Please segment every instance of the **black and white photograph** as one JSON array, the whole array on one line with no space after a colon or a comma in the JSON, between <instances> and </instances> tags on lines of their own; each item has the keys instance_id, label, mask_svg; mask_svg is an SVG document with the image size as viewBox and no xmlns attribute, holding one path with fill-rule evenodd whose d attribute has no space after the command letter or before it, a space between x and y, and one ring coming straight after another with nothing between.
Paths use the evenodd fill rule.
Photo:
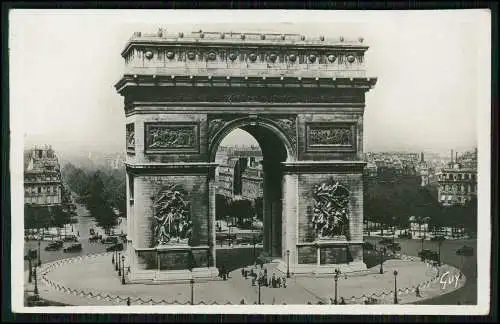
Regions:
<instances>
[{"instance_id":1,"label":"black and white photograph","mask_svg":"<svg viewBox=\"0 0 500 324\"><path fill-rule=\"evenodd\" d=\"M117 10L15 9L9 13L9 54L12 312L33 313L163 313L487 315L490 309L491 224L490 209L491 16L489 10L348 11L222 10Z\"/></svg>"}]
</instances>

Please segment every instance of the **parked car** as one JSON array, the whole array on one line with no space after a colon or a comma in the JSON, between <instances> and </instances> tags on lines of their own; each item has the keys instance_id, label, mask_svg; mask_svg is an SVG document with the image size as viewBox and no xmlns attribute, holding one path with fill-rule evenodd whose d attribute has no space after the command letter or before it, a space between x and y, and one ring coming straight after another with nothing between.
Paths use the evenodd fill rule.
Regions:
<instances>
[{"instance_id":1,"label":"parked car","mask_svg":"<svg viewBox=\"0 0 500 324\"><path fill-rule=\"evenodd\" d=\"M107 247L106 250L107 252L116 251L122 251L124 247L123 244L124 243L117 243Z\"/></svg>"},{"instance_id":2,"label":"parked car","mask_svg":"<svg viewBox=\"0 0 500 324\"><path fill-rule=\"evenodd\" d=\"M55 251L60 250L63 246L63 241L59 240L57 241L55 241L48 244L49 245L45 247L45 251Z\"/></svg>"},{"instance_id":3,"label":"parked car","mask_svg":"<svg viewBox=\"0 0 500 324\"><path fill-rule=\"evenodd\" d=\"M403 233L398 235L399 238L403 238L412 239L412 237L411 233Z\"/></svg>"},{"instance_id":4,"label":"parked car","mask_svg":"<svg viewBox=\"0 0 500 324\"><path fill-rule=\"evenodd\" d=\"M118 237L116 236L107 236L109 237L102 238L101 243L106 244L117 244L118 242Z\"/></svg>"},{"instance_id":5,"label":"parked car","mask_svg":"<svg viewBox=\"0 0 500 324\"><path fill-rule=\"evenodd\" d=\"M64 243L65 242L78 242L78 238L74 235L68 235L63 238Z\"/></svg>"},{"instance_id":6,"label":"parked car","mask_svg":"<svg viewBox=\"0 0 500 324\"><path fill-rule=\"evenodd\" d=\"M385 238L380 241L379 242L380 244L385 245L393 243L393 239L391 238Z\"/></svg>"},{"instance_id":7,"label":"parked car","mask_svg":"<svg viewBox=\"0 0 500 324\"><path fill-rule=\"evenodd\" d=\"M366 242L364 242L363 245L363 249L368 251L369 250L374 250L375 248L375 247L372 243Z\"/></svg>"},{"instance_id":8,"label":"parked car","mask_svg":"<svg viewBox=\"0 0 500 324\"><path fill-rule=\"evenodd\" d=\"M438 261L439 257L437 252L428 249L424 249L418 253L418 256L422 258L423 260L427 260Z\"/></svg>"},{"instance_id":9,"label":"parked car","mask_svg":"<svg viewBox=\"0 0 500 324\"><path fill-rule=\"evenodd\" d=\"M465 256L473 256L474 254L474 249L472 247L464 245L456 251L457 256L458 255Z\"/></svg>"},{"instance_id":10,"label":"parked car","mask_svg":"<svg viewBox=\"0 0 500 324\"><path fill-rule=\"evenodd\" d=\"M429 240L434 241L441 241L445 240L445 237L443 236L434 236Z\"/></svg>"},{"instance_id":11,"label":"parked car","mask_svg":"<svg viewBox=\"0 0 500 324\"><path fill-rule=\"evenodd\" d=\"M65 253L72 252L78 252L82 250L82 245L79 243L74 243L64 248L63 250Z\"/></svg>"},{"instance_id":12,"label":"parked car","mask_svg":"<svg viewBox=\"0 0 500 324\"><path fill-rule=\"evenodd\" d=\"M388 250L395 251L401 251L401 247L399 243L396 242L392 243L392 242L386 246Z\"/></svg>"}]
</instances>

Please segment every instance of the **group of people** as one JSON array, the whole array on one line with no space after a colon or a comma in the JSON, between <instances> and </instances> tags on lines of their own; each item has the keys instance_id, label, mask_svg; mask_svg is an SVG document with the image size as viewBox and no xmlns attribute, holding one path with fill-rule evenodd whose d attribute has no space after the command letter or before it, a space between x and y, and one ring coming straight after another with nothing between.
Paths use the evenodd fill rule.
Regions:
<instances>
[{"instance_id":1,"label":"group of people","mask_svg":"<svg viewBox=\"0 0 500 324\"><path fill-rule=\"evenodd\" d=\"M219 274L218 272L218 277L224 280L227 280L229 277L229 272L224 266L220 266L221 267L218 267Z\"/></svg>"},{"instance_id":2,"label":"group of people","mask_svg":"<svg viewBox=\"0 0 500 324\"><path fill-rule=\"evenodd\" d=\"M242 276L246 278L251 277L252 279L252 285L256 285L256 282L259 286L263 286L273 288L286 288L286 276L280 277L276 276L274 272L269 279L268 274L267 268L264 267L263 264L260 264L260 269L255 263L250 269L242 268L241 272Z\"/></svg>"}]
</instances>

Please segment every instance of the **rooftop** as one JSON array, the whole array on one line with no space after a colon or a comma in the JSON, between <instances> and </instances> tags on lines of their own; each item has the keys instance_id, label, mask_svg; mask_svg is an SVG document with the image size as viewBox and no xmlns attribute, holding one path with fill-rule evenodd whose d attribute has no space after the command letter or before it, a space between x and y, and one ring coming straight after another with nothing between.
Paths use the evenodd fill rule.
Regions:
<instances>
[{"instance_id":1,"label":"rooftop","mask_svg":"<svg viewBox=\"0 0 500 324\"><path fill-rule=\"evenodd\" d=\"M132 43L162 43L166 44L170 43L190 45L191 44L201 45L205 44L230 45L256 45L289 46L298 47L302 46L313 47L327 47L331 46L340 47L355 48L363 50L367 50L368 46L364 45L364 40L361 36L356 39L349 39L342 36L332 37L325 37L324 35L310 36L299 34L264 32L266 33L244 32L214 32L196 31L188 33L169 33L165 30L159 29L157 33L149 33L135 32L132 36L122 52L123 57Z\"/></svg>"}]
</instances>

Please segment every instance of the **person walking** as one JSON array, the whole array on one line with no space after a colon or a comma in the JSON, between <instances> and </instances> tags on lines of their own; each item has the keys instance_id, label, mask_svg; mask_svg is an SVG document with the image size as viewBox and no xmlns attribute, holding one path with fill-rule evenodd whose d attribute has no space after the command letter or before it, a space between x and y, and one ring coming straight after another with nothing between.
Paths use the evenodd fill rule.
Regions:
<instances>
[{"instance_id":1,"label":"person walking","mask_svg":"<svg viewBox=\"0 0 500 324\"><path fill-rule=\"evenodd\" d=\"M276 277L274 272L272 275L271 282L271 286L272 288L276 288Z\"/></svg>"},{"instance_id":2,"label":"person walking","mask_svg":"<svg viewBox=\"0 0 500 324\"><path fill-rule=\"evenodd\" d=\"M286 276L283 276L282 278L283 288L286 288Z\"/></svg>"}]
</instances>

